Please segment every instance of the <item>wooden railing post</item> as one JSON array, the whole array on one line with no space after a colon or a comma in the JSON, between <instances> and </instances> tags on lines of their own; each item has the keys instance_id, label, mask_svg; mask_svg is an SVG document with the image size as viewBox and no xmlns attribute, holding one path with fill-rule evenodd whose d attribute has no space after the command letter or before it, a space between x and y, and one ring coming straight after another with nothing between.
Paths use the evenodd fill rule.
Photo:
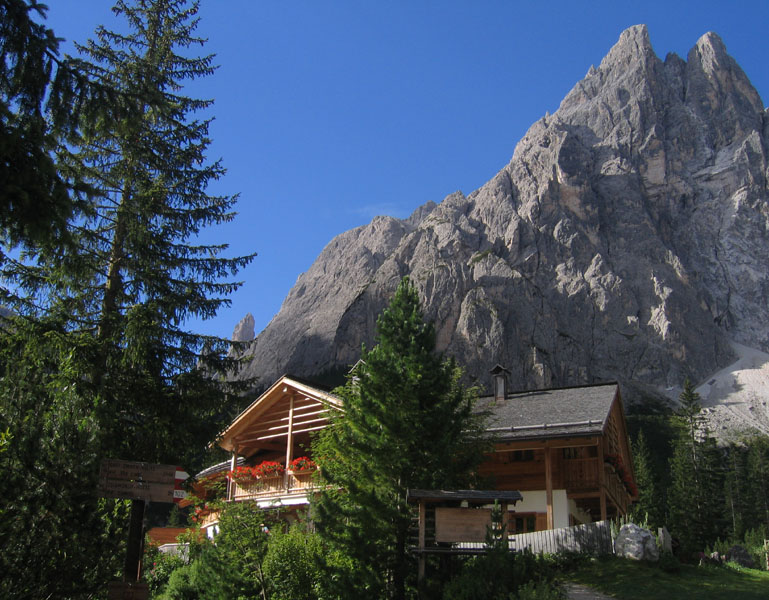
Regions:
<instances>
[{"instance_id":1,"label":"wooden railing post","mask_svg":"<svg viewBox=\"0 0 769 600\"><path fill-rule=\"evenodd\" d=\"M294 395L292 394L289 401L289 408L286 451L285 464L286 470L284 476L284 488L286 492L289 490L289 483L290 479L288 471L290 463L293 458L293 428L294 406Z\"/></svg>"},{"instance_id":2,"label":"wooden railing post","mask_svg":"<svg viewBox=\"0 0 769 600\"><path fill-rule=\"evenodd\" d=\"M419 500L418 533L419 559L418 568L418 579L420 583L423 580L425 575L425 549L426 537L425 533L426 521L426 507L425 500Z\"/></svg>"}]
</instances>

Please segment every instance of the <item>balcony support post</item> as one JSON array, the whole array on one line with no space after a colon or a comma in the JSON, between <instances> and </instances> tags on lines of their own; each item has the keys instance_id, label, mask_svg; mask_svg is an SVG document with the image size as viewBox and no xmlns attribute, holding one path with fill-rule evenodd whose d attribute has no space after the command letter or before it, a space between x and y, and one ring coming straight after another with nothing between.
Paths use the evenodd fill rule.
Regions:
<instances>
[{"instance_id":1,"label":"balcony support post","mask_svg":"<svg viewBox=\"0 0 769 600\"><path fill-rule=\"evenodd\" d=\"M288 420L287 437L285 463L286 469L284 473L284 488L287 492L289 489L289 480L290 476L288 472L289 465L293 457L293 427L294 405L294 395L292 394L289 401L289 411Z\"/></svg>"},{"instance_id":2,"label":"balcony support post","mask_svg":"<svg viewBox=\"0 0 769 600\"><path fill-rule=\"evenodd\" d=\"M600 509L600 520L604 521L607 517L606 488L605 469L604 462L603 441L601 441L598 446L598 470Z\"/></svg>"},{"instance_id":3,"label":"balcony support post","mask_svg":"<svg viewBox=\"0 0 769 600\"><path fill-rule=\"evenodd\" d=\"M230 465L230 472L234 472L237 465L237 460L238 446L236 443L233 448ZM234 494L234 490L235 482L233 478L230 478L227 485L227 501L232 500Z\"/></svg>"},{"instance_id":4,"label":"balcony support post","mask_svg":"<svg viewBox=\"0 0 769 600\"><path fill-rule=\"evenodd\" d=\"M553 499L552 455L550 446L545 446L545 472L547 515L547 529L552 530L554 526Z\"/></svg>"}]
</instances>

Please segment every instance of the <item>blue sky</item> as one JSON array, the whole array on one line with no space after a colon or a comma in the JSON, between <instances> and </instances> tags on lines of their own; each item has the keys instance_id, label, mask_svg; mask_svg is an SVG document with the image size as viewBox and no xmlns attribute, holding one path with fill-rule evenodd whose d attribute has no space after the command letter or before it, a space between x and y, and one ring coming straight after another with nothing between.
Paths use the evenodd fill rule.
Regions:
<instances>
[{"instance_id":1,"label":"blue sky","mask_svg":"<svg viewBox=\"0 0 769 600\"><path fill-rule=\"evenodd\" d=\"M229 242L232 254L259 253L253 264L240 274L245 284L232 298L233 306L212 320L194 324L196 330L228 337L237 322L249 311L255 316L257 332L265 327L296 280L336 234L366 223L379 213L403 218L429 199L438 202L457 189L469 193L483 184L510 160L517 140L547 111L554 112L565 95L605 55L626 27L645 22L658 57L673 51L683 57L706 31L716 31L766 101L769 96L769 1L601 2L521 2L494 0L440 1L202 0L200 34L210 40L203 51L217 54L218 72L188 89L191 95L215 99L210 158L221 158L229 173L210 191L240 195L236 222L206 233L208 241ZM71 52L71 41L86 41L98 24L119 28L109 0L49 0L48 26L67 41L63 50Z\"/></svg>"}]
</instances>

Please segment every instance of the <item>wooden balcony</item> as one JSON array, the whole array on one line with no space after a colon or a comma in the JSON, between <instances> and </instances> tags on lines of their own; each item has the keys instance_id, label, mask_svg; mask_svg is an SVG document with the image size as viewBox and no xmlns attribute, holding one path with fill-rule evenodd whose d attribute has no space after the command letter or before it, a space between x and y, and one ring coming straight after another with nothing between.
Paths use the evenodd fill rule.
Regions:
<instances>
[{"instance_id":1,"label":"wooden balcony","mask_svg":"<svg viewBox=\"0 0 769 600\"><path fill-rule=\"evenodd\" d=\"M590 458L568 459L563 461L563 471L564 487L570 492L581 492L599 489L599 481L598 458L592 457Z\"/></svg>"},{"instance_id":2,"label":"wooden balcony","mask_svg":"<svg viewBox=\"0 0 769 600\"><path fill-rule=\"evenodd\" d=\"M606 489L607 494L614 502L623 513L626 513L631 501L630 496L619 476L610 465L605 464L604 484Z\"/></svg>"},{"instance_id":3,"label":"wooden balcony","mask_svg":"<svg viewBox=\"0 0 769 600\"><path fill-rule=\"evenodd\" d=\"M563 483L569 493L583 493L600 490L599 467L599 458L591 458L573 459L563 460ZM613 467L607 464L603 464L604 471L603 482L606 494L624 513L630 505L631 499L623 483Z\"/></svg>"},{"instance_id":4,"label":"wooden balcony","mask_svg":"<svg viewBox=\"0 0 769 600\"><path fill-rule=\"evenodd\" d=\"M322 489L313 479L314 471L292 473L290 471L283 474L270 477L266 477L243 483L235 483L231 495L231 500L238 501L252 500L269 501L280 501L291 498L300 498Z\"/></svg>"}]
</instances>

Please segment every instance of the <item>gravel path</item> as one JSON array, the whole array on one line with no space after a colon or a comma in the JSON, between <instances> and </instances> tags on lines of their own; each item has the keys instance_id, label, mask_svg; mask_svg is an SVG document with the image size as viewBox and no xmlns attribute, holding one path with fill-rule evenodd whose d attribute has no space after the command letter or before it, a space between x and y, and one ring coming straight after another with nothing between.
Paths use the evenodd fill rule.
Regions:
<instances>
[{"instance_id":1,"label":"gravel path","mask_svg":"<svg viewBox=\"0 0 769 600\"><path fill-rule=\"evenodd\" d=\"M612 600L612 597L596 591L589 587L574 583L567 583L563 586L569 600Z\"/></svg>"}]
</instances>

